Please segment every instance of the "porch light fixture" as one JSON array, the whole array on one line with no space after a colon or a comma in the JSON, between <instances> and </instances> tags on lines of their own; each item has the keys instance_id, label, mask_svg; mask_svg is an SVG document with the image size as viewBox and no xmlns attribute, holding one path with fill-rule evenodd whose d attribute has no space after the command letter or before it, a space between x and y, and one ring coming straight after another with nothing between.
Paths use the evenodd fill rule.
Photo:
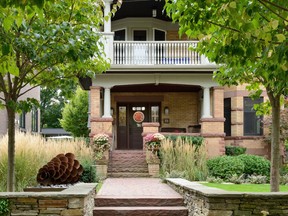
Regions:
<instances>
[{"instance_id":1,"label":"porch light fixture","mask_svg":"<svg viewBox=\"0 0 288 216\"><path fill-rule=\"evenodd\" d=\"M156 9L152 9L152 17L156 17L157 15L157 10Z\"/></svg>"},{"instance_id":2,"label":"porch light fixture","mask_svg":"<svg viewBox=\"0 0 288 216\"><path fill-rule=\"evenodd\" d=\"M169 109L166 105L166 107L164 107L164 113L165 115L169 115Z\"/></svg>"}]
</instances>

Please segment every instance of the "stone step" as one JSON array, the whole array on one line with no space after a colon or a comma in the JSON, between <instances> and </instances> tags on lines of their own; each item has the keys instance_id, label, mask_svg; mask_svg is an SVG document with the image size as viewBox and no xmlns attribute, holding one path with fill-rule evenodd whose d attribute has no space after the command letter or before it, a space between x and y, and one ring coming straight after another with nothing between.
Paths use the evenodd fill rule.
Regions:
<instances>
[{"instance_id":1,"label":"stone step","mask_svg":"<svg viewBox=\"0 0 288 216\"><path fill-rule=\"evenodd\" d=\"M148 172L148 168L146 164L146 167L110 167L108 168L108 172L130 172L128 173L133 172L139 173L142 172Z\"/></svg>"},{"instance_id":2,"label":"stone step","mask_svg":"<svg viewBox=\"0 0 288 216\"><path fill-rule=\"evenodd\" d=\"M139 161L146 160L146 157L138 156L140 157L134 156L136 157L132 156L134 157L128 157L116 156L118 157L114 156L109 158L111 159L110 160L114 161L117 160L135 160Z\"/></svg>"},{"instance_id":3,"label":"stone step","mask_svg":"<svg viewBox=\"0 0 288 216\"><path fill-rule=\"evenodd\" d=\"M116 207L116 206L120 207L137 206L164 206L183 206L184 204L183 198L134 198L126 198L104 197L98 196L95 200L95 207L101 207L108 206L112 207L112 206Z\"/></svg>"},{"instance_id":4,"label":"stone step","mask_svg":"<svg viewBox=\"0 0 288 216\"><path fill-rule=\"evenodd\" d=\"M145 173L143 172L139 173L131 172L116 172L118 173L112 172L113 173L109 172L108 173L108 177L119 178L124 177L129 178L146 177L150 177L150 176L147 170L147 174L145 171Z\"/></svg>"},{"instance_id":5,"label":"stone step","mask_svg":"<svg viewBox=\"0 0 288 216\"><path fill-rule=\"evenodd\" d=\"M178 216L187 216L188 212L186 208L182 206L164 206L160 207L158 206L154 207L148 206L149 207L144 206L140 206L134 207L129 206L127 207L95 207L93 212L93 216L104 216L102 215L109 216L117 216L121 215L130 216Z\"/></svg>"},{"instance_id":6,"label":"stone step","mask_svg":"<svg viewBox=\"0 0 288 216\"><path fill-rule=\"evenodd\" d=\"M118 168L126 167L130 167L141 168L149 166L146 164L148 163L131 163L133 162L129 163L117 163L109 162L108 165L110 167L120 167Z\"/></svg>"}]
</instances>

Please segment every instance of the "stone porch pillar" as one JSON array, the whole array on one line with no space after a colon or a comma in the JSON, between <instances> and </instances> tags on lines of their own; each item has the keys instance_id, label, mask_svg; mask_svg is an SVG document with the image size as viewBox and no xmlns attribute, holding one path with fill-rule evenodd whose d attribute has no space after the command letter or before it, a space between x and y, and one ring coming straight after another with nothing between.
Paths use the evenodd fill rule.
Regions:
<instances>
[{"instance_id":1,"label":"stone porch pillar","mask_svg":"<svg viewBox=\"0 0 288 216\"><path fill-rule=\"evenodd\" d=\"M209 157L213 157L225 154L224 129L224 88L216 86L218 87L212 87L213 95L212 105L213 115L211 115L210 100L210 88L206 87L203 88L203 105L204 103L203 111L203 115L201 119L201 135L205 138L207 151Z\"/></svg>"},{"instance_id":2,"label":"stone porch pillar","mask_svg":"<svg viewBox=\"0 0 288 216\"><path fill-rule=\"evenodd\" d=\"M142 123L143 131L142 135L143 137L143 149L146 155L146 161L148 165L148 171L150 176L153 177L159 177L160 163L160 161L157 155L156 155L150 151L146 150L145 140L145 136L148 134L153 134L159 132L159 130L160 124L155 122L156 123L144 122Z\"/></svg>"},{"instance_id":3,"label":"stone porch pillar","mask_svg":"<svg viewBox=\"0 0 288 216\"><path fill-rule=\"evenodd\" d=\"M90 89L90 117L93 118L99 118L100 116L100 95L101 87L97 86L91 86Z\"/></svg>"}]
</instances>

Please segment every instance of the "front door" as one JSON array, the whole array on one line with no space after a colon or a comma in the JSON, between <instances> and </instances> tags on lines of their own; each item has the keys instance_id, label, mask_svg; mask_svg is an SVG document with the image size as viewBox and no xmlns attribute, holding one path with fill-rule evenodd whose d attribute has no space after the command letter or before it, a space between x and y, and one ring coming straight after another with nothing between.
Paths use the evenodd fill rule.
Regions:
<instances>
[{"instance_id":1,"label":"front door","mask_svg":"<svg viewBox=\"0 0 288 216\"><path fill-rule=\"evenodd\" d=\"M122 104L118 104L118 114L117 129L118 127L117 136L117 149L143 149L143 139L142 134L143 130L142 125L143 122L154 122L159 121L159 104L141 103L124 103Z\"/></svg>"}]
</instances>

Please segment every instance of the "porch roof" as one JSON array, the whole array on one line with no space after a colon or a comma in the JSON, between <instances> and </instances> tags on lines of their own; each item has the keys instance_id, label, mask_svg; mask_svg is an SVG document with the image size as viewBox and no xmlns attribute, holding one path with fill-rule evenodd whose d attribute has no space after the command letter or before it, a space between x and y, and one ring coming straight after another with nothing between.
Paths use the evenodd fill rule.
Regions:
<instances>
[{"instance_id":1,"label":"porch roof","mask_svg":"<svg viewBox=\"0 0 288 216\"><path fill-rule=\"evenodd\" d=\"M116 12L114 17L112 17L112 21L129 17L152 17L152 10L156 10L156 17L154 17L154 18L166 21L171 21L171 20L163 9L165 4L165 0L157 0L159 1L151 0L122 0L122 5L120 9ZM114 0L113 3L117 3L117 0Z\"/></svg>"}]
</instances>

